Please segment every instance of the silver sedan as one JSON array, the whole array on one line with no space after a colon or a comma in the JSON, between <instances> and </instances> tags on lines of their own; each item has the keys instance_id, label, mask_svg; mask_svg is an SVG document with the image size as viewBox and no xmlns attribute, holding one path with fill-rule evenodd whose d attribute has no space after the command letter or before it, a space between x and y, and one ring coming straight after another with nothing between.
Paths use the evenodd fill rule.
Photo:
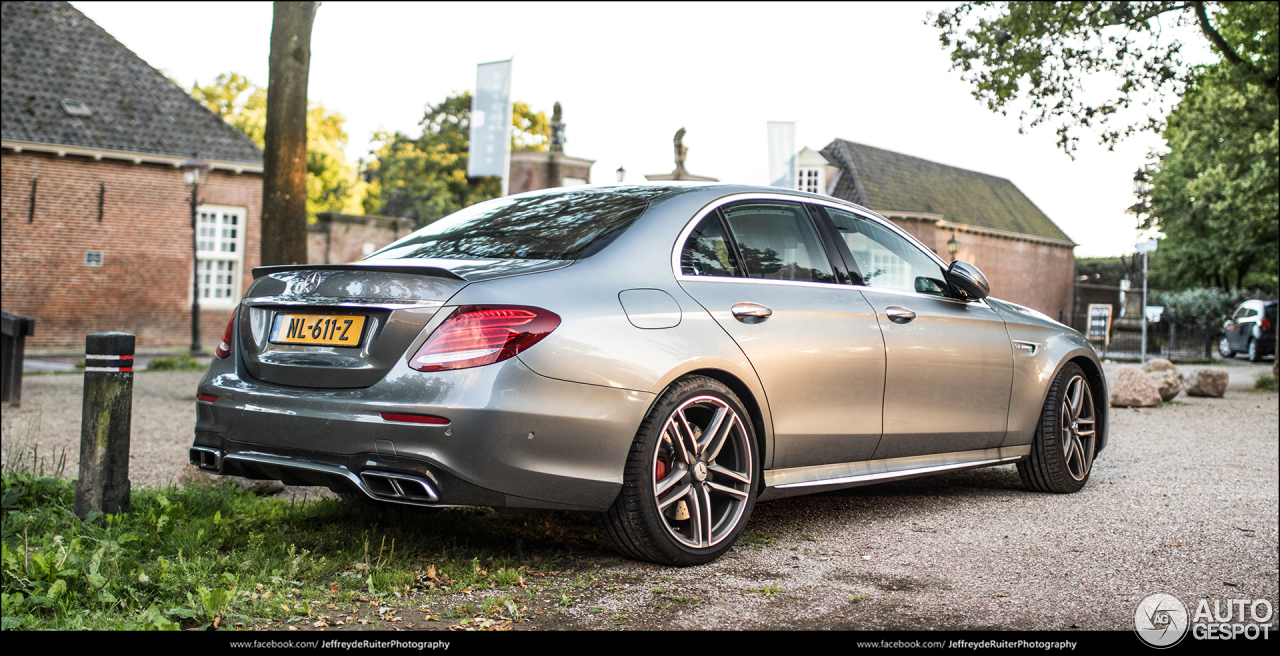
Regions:
<instances>
[{"instance_id":1,"label":"silver sedan","mask_svg":"<svg viewBox=\"0 0 1280 656\"><path fill-rule=\"evenodd\" d=\"M588 187L546 190L479 203L425 227L354 264L259 267L198 390L198 420L190 460L205 471L320 486L378 501L416 505L583 510L598 512L610 542L632 558L676 565L707 563L732 547L757 501L983 466L1015 463L1029 489L1067 494L1083 487L1106 440L1106 390L1099 359L1083 336L1035 311L988 297L987 279L971 264L944 261L889 221L862 207L825 197L771 188L721 185Z\"/></svg>"}]
</instances>

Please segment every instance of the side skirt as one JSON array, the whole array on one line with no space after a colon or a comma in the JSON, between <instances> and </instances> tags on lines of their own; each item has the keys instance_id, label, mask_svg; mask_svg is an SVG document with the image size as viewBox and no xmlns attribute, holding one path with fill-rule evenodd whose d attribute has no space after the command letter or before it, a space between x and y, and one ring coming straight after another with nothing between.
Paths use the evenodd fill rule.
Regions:
<instances>
[{"instance_id":1,"label":"side skirt","mask_svg":"<svg viewBox=\"0 0 1280 656\"><path fill-rule=\"evenodd\" d=\"M1020 445L967 451L782 469L766 471L764 475L765 490L757 497L760 501L923 476L950 471L1016 462L1030 453L1031 445Z\"/></svg>"}]
</instances>

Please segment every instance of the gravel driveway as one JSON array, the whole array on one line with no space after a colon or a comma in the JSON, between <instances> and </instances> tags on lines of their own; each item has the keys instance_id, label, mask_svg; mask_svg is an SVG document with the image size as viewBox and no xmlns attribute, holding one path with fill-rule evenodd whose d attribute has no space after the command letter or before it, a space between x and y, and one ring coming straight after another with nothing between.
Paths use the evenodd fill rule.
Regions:
<instances>
[{"instance_id":1,"label":"gravel driveway","mask_svg":"<svg viewBox=\"0 0 1280 656\"><path fill-rule=\"evenodd\" d=\"M1201 599L1267 599L1278 612L1278 471L1278 396L1244 390L1266 366L1234 366L1226 399L1179 398L1157 409L1113 409L1110 441L1083 492L1062 496L1024 491L1012 465L758 504L742 540L725 558L705 566L677 570L602 556L573 565L595 576L578 603L564 609L549 602L521 628L868 629L1132 630L1135 606L1147 594L1166 591L1192 604ZM141 373L136 376L131 475L136 486L164 485L176 479L190 444L197 373ZM82 377L48 374L24 379L23 408L3 410L5 452L38 437L42 456L66 447L69 476L75 477Z\"/></svg>"}]
</instances>

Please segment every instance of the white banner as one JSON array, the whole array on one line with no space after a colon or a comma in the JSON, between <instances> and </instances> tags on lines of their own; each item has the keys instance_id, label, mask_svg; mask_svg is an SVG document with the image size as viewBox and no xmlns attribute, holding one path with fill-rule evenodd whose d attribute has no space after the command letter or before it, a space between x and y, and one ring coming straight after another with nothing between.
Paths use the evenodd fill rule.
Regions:
<instances>
[{"instance_id":1,"label":"white banner","mask_svg":"<svg viewBox=\"0 0 1280 656\"><path fill-rule=\"evenodd\" d=\"M767 123L768 131L769 185L791 189L796 188L796 174L795 122L775 122L771 121Z\"/></svg>"},{"instance_id":2,"label":"white banner","mask_svg":"<svg viewBox=\"0 0 1280 656\"><path fill-rule=\"evenodd\" d=\"M473 94L470 121L470 146L467 176L499 176L503 178L503 195L506 195L510 150L510 134L512 122L512 104L510 98L512 71L512 60L478 64L476 90Z\"/></svg>"}]
</instances>

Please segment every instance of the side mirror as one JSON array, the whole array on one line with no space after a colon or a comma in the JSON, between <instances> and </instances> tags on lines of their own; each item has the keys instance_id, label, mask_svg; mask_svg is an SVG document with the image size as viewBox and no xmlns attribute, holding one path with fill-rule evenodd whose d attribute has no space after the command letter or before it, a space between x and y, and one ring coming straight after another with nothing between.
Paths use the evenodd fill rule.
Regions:
<instances>
[{"instance_id":1,"label":"side mirror","mask_svg":"<svg viewBox=\"0 0 1280 656\"><path fill-rule=\"evenodd\" d=\"M990 292L990 286L984 275L973 265L960 261L953 261L946 271L946 280L950 285L961 293L966 300L979 300L988 296Z\"/></svg>"}]
</instances>

